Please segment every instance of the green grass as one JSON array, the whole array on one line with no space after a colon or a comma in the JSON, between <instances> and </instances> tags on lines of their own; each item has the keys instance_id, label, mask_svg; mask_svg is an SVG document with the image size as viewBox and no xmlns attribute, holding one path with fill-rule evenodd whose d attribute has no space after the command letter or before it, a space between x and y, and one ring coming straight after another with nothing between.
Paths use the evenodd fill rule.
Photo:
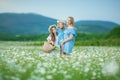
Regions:
<instances>
[{"instance_id":1,"label":"green grass","mask_svg":"<svg viewBox=\"0 0 120 80\"><path fill-rule=\"evenodd\" d=\"M75 46L120 46L120 39L104 39L100 40L83 40L75 41Z\"/></svg>"},{"instance_id":2,"label":"green grass","mask_svg":"<svg viewBox=\"0 0 120 80\"><path fill-rule=\"evenodd\" d=\"M43 52L40 45L43 43L37 45L30 45L34 43L38 44L37 43L37 42L10 42L1 41L0 44L0 80L119 80L120 78L120 58L119 60L120 54L120 47L116 47L112 46L113 47L103 46L98 46L100 47L94 46L76 46L74 47L72 55L68 56L62 55L64 56L60 56L59 54L59 50L58 49L51 52L50 54L46 53Z\"/></svg>"}]
</instances>

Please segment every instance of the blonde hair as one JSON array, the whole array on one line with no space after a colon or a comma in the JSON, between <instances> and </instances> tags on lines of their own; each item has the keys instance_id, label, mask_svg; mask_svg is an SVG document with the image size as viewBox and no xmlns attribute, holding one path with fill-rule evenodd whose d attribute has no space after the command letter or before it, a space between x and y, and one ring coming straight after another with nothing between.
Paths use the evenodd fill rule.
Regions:
<instances>
[{"instance_id":1,"label":"blonde hair","mask_svg":"<svg viewBox=\"0 0 120 80\"><path fill-rule=\"evenodd\" d=\"M57 24L58 29L61 22L64 26L65 22L63 21L58 20L57 23ZM64 30L64 27L63 28Z\"/></svg>"},{"instance_id":2,"label":"blonde hair","mask_svg":"<svg viewBox=\"0 0 120 80\"><path fill-rule=\"evenodd\" d=\"M71 17L67 17L71 19L71 24L74 25L74 18L70 16Z\"/></svg>"}]
</instances>

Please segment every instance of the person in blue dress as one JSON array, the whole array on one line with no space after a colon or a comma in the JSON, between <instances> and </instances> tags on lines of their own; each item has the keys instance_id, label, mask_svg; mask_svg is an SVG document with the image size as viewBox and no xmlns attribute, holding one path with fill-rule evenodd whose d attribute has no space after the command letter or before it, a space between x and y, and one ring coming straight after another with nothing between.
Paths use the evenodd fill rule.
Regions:
<instances>
[{"instance_id":1,"label":"person in blue dress","mask_svg":"<svg viewBox=\"0 0 120 80\"><path fill-rule=\"evenodd\" d=\"M58 20L57 23L57 45L60 49L60 54L62 54L62 46L61 48L60 44L64 37L64 32L65 26L63 25L65 25L64 21Z\"/></svg>"},{"instance_id":2,"label":"person in blue dress","mask_svg":"<svg viewBox=\"0 0 120 80\"><path fill-rule=\"evenodd\" d=\"M64 38L62 42L61 43L62 49L62 53L65 54L71 54L72 52L72 50L74 46L75 40L76 35L77 36L74 26L74 18L72 17L68 17L67 20L67 27L64 31Z\"/></svg>"},{"instance_id":3,"label":"person in blue dress","mask_svg":"<svg viewBox=\"0 0 120 80\"><path fill-rule=\"evenodd\" d=\"M57 23L57 30L56 28L57 32L57 38L58 36L57 41L57 45L60 46L60 43L63 39L64 32L63 32L65 28L64 25L64 21L58 20Z\"/></svg>"}]
</instances>

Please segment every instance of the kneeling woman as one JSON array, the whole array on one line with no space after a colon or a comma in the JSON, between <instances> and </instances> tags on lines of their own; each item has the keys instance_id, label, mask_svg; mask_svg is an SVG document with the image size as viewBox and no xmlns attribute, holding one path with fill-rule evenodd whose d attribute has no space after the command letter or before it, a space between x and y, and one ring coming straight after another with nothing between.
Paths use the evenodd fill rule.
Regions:
<instances>
[{"instance_id":1,"label":"kneeling woman","mask_svg":"<svg viewBox=\"0 0 120 80\"><path fill-rule=\"evenodd\" d=\"M49 27L49 31L50 33L47 39L49 43L55 46L57 43L56 44L57 40L56 42L57 38L56 31L56 25L52 25Z\"/></svg>"}]
</instances>

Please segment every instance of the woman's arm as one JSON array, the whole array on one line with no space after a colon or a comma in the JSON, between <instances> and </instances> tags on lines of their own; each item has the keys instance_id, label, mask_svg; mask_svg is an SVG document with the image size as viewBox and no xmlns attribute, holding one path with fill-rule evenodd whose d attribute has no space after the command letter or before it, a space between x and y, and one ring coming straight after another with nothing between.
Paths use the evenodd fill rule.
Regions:
<instances>
[{"instance_id":1,"label":"woman's arm","mask_svg":"<svg viewBox=\"0 0 120 80\"><path fill-rule=\"evenodd\" d=\"M61 46L63 46L64 43L69 41L72 40L73 36L73 34L69 34L71 35L66 39L65 39L61 42Z\"/></svg>"},{"instance_id":2,"label":"woman's arm","mask_svg":"<svg viewBox=\"0 0 120 80\"><path fill-rule=\"evenodd\" d=\"M50 44L54 45L54 43L51 39L50 34L47 39L48 43L50 43Z\"/></svg>"}]
</instances>

